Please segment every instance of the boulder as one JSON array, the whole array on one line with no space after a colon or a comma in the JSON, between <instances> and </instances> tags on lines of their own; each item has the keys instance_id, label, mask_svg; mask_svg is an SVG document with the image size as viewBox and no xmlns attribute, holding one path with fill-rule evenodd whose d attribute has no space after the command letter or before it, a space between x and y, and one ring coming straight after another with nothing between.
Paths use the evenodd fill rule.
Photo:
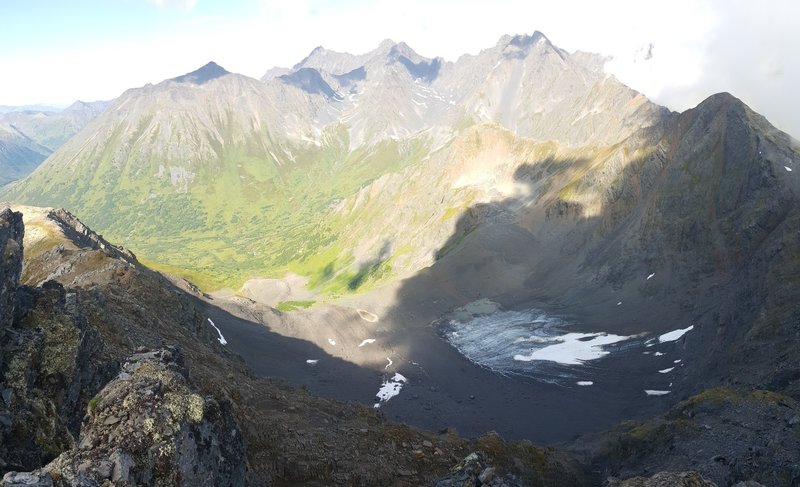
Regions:
<instances>
[{"instance_id":1,"label":"boulder","mask_svg":"<svg viewBox=\"0 0 800 487\"><path fill-rule=\"evenodd\" d=\"M246 463L243 439L229 405L199 394L188 383L181 352L175 347L132 355L125 363L118 377L105 386L91 402L88 415L81 429L79 445L65 452L45 467L29 474L33 478L52 478L55 486L80 485L101 485L108 480L119 486L136 485L206 485L229 486L242 485L245 479Z\"/></svg>"}]
</instances>

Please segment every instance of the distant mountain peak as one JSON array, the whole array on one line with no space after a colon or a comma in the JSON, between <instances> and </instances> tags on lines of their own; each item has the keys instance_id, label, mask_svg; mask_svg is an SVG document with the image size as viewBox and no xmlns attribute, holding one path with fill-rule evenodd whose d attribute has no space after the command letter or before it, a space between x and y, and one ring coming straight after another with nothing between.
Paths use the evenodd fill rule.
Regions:
<instances>
[{"instance_id":1,"label":"distant mountain peak","mask_svg":"<svg viewBox=\"0 0 800 487\"><path fill-rule=\"evenodd\" d=\"M569 55L567 52L553 45L547 37L539 31L535 31L530 35L525 34L509 35L505 35L500 38L496 44L496 48L501 49L505 57L510 58L522 59L526 57L534 50L541 53L554 53L562 59Z\"/></svg>"},{"instance_id":2,"label":"distant mountain peak","mask_svg":"<svg viewBox=\"0 0 800 487\"><path fill-rule=\"evenodd\" d=\"M378 49L381 50L390 50L397 45L397 43L391 39L386 38L388 39L385 39L379 44Z\"/></svg>"},{"instance_id":3,"label":"distant mountain peak","mask_svg":"<svg viewBox=\"0 0 800 487\"><path fill-rule=\"evenodd\" d=\"M538 41L542 41L550 44L549 39L541 32L537 30L530 35L525 34L507 35L502 36L498 41L496 45L499 47L514 46L521 48L527 48L534 44Z\"/></svg>"},{"instance_id":4,"label":"distant mountain peak","mask_svg":"<svg viewBox=\"0 0 800 487\"><path fill-rule=\"evenodd\" d=\"M196 70L170 80L179 83L189 83L199 85L204 84L214 79L221 77L230 73L226 70L214 62L212 61Z\"/></svg>"},{"instance_id":5,"label":"distant mountain peak","mask_svg":"<svg viewBox=\"0 0 800 487\"><path fill-rule=\"evenodd\" d=\"M306 67L310 60L316 57L324 56L326 53L330 52L320 44L319 46L315 47L312 51L299 62L294 65L291 69L295 70Z\"/></svg>"}]
</instances>

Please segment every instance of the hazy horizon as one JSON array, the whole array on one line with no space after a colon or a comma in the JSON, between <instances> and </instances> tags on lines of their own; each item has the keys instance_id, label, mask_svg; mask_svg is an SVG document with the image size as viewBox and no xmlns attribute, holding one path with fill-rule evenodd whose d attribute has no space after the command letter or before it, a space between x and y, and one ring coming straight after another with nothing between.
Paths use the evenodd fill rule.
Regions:
<instances>
[{"instance_id":1,"label":"hazy horizon","mask_svg":"<svg viewBox=\"0 0 800 487\"><path fill-rule=\"evenodd\" d=\"M406 43L422 55L454 61L462 54L474 54L495 44L502 35L529 34L538 29L563 50L596 52L611 58L607 70L654 101L678 112L690 108L714 93L726 91L738 97L782 129L800 138L800 120L794 108L800 104L800 57L795 48L800 37L800 5L784 0L769 3L769 9L742 1L709 0L698 2L683 0L665 5L620 1L611 4L573 0L555 6L547 3L503 0L488 6L481 2L411 0L400 6L390 1L252 0L225 2L213 0L125 0L113 3L85 0L68 3L48 0L16 4L3 10L6 26L0 36L6 46L15 46L0 53L0 66L11 75L0 79L0 105L43 105L67 106L75 101L113 100L127 89L154 83L192 71L212 60L228 70L259 79L271 67L291 67L317 46L357 54L373 50L384 38Z\"/></svg>"}]
</instances>

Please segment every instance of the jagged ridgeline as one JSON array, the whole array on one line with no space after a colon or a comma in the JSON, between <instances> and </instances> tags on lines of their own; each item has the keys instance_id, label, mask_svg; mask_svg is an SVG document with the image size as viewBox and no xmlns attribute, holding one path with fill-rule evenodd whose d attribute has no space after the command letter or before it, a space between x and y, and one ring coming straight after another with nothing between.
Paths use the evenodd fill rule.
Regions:
<instances>
[{"instance_id":1,"label":"jagged ridgeline","mask_svg":"<svg viewBox=\"0 0 800 487\"><path fill-rule=\"evenodd\" d=\"M570 182L589 169L653 152L653 138L629 139L644 128L663 125L672 115L603 72L603 60L591 54L565 52L538 32L530 36L502 37L495 46L452 63L420 56L405 44L386 41L373 51L357 56L318 48L290 70L271 70L260 80L230 73L213 62L190 74L128 91L58 150L28 178L3 190L0 197L22 203L66 207L111 239L122 241L147 261L184 274L203 287L239 286L246 278L293 272L311 277L311 286L335 293L358 290L388 276L405 274L432 263L466 209L478 203L526 194L533 202L549 196L583 197ZM535 192L521 186L514 172L523 164L539 172Z\"/></svg>"}]
</instances>

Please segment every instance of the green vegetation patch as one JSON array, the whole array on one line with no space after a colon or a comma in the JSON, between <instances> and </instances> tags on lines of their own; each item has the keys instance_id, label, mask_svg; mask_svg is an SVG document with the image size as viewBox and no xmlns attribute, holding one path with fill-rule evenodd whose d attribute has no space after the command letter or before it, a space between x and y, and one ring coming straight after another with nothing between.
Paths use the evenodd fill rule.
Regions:
<instances>
[{"instance_id":1,"label":"green vegetation patch","mask_svg":"<svg viewBox=\"0 0 800 487\"><path fill-rule=\"evenodd\" d=\"M120 130L114 132L104 149L92 151L76 163L75 170L34 176L13 191L12 199L29 204L64 207L79 216L83 222L111 241L132 249L140 260L157 269L167 271L190 280L201 289L238 288L249 278L284 275L288 270L310 278L309 287L338 295L363 290L365 284L386 275L390 266L381 264L363 268L350 268L354 262L345 230L349 222L335 214L336 205L384 175L418 163L429 152L430 140L427 135L411 141L384 141L350 151L346 128L337 125L326 132L327 144L322 146L270 140L264 144L238 140L234 128L225 132L225 143L214 146L218 159L170 161L132 151L127 160L121 160L111 148L122 143ZM135 149L146 143L146 135L136 137Z\"/></svg>"},{"instance_id":2,"label":"green vegetation patch","mask_svg":"<svg viewBox=\"0 0 800 487\"><path fill-rule=\"evenodd\" d=\"M290 312L299 309L306 309L314 305L317 302L312 300L310 301L282 301L277 305L276 309L281 312Z\"/></svg>"}]
</instances>

